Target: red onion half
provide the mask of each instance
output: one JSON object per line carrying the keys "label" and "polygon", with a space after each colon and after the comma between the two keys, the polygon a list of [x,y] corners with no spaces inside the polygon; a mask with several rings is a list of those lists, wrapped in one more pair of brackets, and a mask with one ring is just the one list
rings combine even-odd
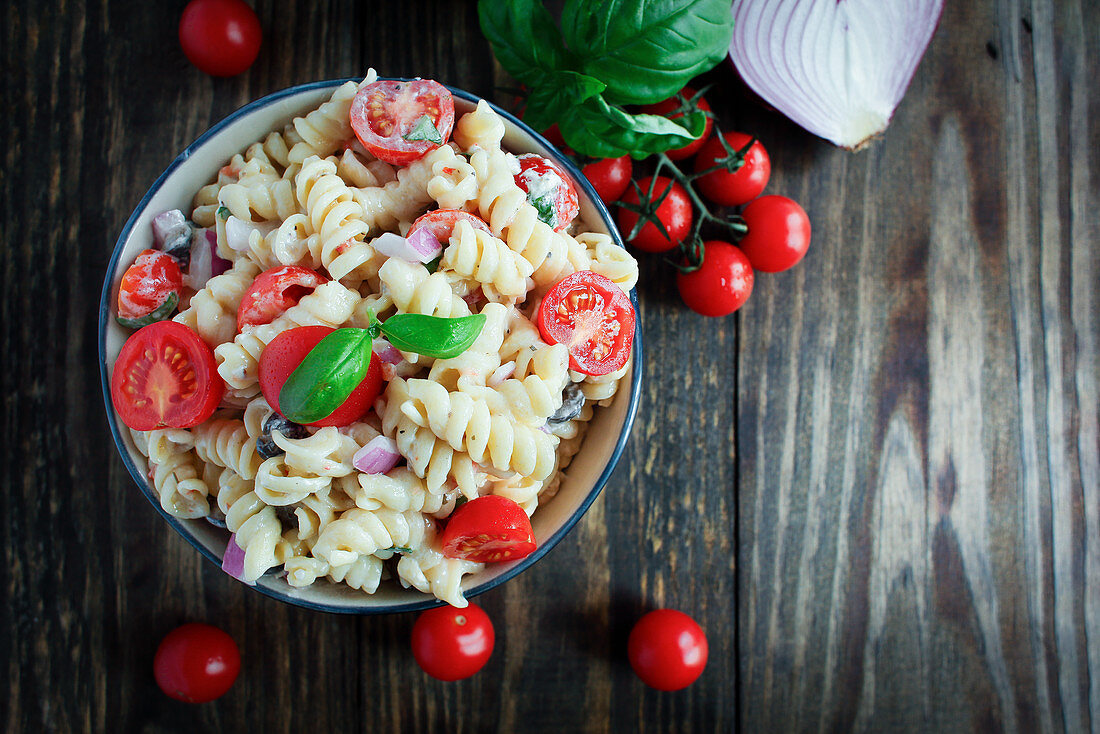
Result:
{"label": "red onion half", "polygon": [[735,0],[733,10],[735,25],[729,56],[747,85],[769,104],[812,133],[847,149],[858,149],[886,129],[913,76],[938,23],[945,0]]}

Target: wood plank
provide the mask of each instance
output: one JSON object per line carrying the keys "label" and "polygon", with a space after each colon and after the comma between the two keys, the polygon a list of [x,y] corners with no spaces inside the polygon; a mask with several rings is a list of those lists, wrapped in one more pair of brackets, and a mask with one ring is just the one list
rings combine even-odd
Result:
{"label": "wood plank", "polygon": [[817,143],[774,166],[779,186],[791,175],[815,225],[815,245],[800,272],[760,280],[742,319],[740,442],[742,727],[749,730],[1081,731],[1096,726],[1096,571],[1097,483],[1096,378],[1096,213],[1097,184],[1089,175],[1097,133],[1087,81],[1097,73],[1096,8],[1086,3],[1033,3],[1023,23],[1014,2],[950,6],[893,126],[869,151],[852,156]]}

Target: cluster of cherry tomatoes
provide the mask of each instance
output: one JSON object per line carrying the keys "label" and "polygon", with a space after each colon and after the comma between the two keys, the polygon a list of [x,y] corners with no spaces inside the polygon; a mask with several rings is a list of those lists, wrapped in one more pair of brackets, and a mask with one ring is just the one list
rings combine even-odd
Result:
{"label": "cluster of cherry tomatoes", "polygon": [[[188,623],[170,632],[159,645],[154,660],[154,677],[164,693],[175,699],[191,703],[209,702],[225,694],[238,677],[241,661],[238,647],[230,635],[215,626],[201,623]],[[690,616],[673,609],[658,609],[642,616],[630,633],[627,652],[633,671],[649,686],[662,691],[676,691],[691,685],[701,674],[707,662],[708,646],[704,632]],[[441,681],[455,681],[471,677],[482,669],[491,657],[495,644],[495,631],[489,616],[478,605],[470,604],[464,609],[446,606],[431,609],[419,615],[412,629],[411,644],[414,659],[427,674]]]}
{"label": "cluster of cherry tomatoes", "polygon": [[[598,160],[583,167],[583,172],[605,204],[618,206],[617,221],[621,232],[632,248],[650,253],[681,249],[677,286],[685,303],[699,314],[721,317],[739,309],[752,293],[755,271],[780,272],[801,261],[809,245],[811,229],[807,215],[799,204],[783,196],[761,196],[769,180],[771,169],[769,154],[759,141],[741,132],[714,133],[709,103],[694,90],[687,86],[674,98],[641,108],[643,112],[677,118],[694,109],[709,113],[704,133],[692,143],[659,156],[655,173],[632,183],[633,165],[630,157]],[[704,240],[700,235],[703,224],[724,228],[736,242],[718,238]],[[727,218],[711,213],[703,199],[721,207],[743,207],[739,217]],[[690,174],[676,166],[695,155]]]}

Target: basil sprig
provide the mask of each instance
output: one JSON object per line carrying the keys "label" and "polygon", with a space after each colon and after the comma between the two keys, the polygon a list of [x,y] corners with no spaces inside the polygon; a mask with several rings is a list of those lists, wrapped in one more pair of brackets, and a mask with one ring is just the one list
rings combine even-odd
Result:
{"label": "basil sprig", "polygon": [[482,29],[502,67],[530,90],[524,120],[535,129],[544,129],[557,122],[567,144],[584,155],[600,158],[629,154],[637,158],[683,146],[699,136],[707,123],[703,113],[696,111],[673,120],[657,115],[627,113],[621,105],[654,103],[671,97],[693,78],[711,68],[726,56],[734,27],[729,0],[565,0],[559,27],[541,0],[479,0],[479,16]]}
{"label": "basil sprig", "polygon": [[484,315],[448,318],[411,314],[396,314],[380,324],[372,315],[368,328],[341,328],[324,337],[307,355],[287,379],[280,391],[279,404],[281,414],[294,423],[309,424],[327,417],[347,399],[368,373],[372,353],[371,346],[374,338],[383,335],[398,349],[444,360],[459,355],[471,346],[481,332],[486,320]]}

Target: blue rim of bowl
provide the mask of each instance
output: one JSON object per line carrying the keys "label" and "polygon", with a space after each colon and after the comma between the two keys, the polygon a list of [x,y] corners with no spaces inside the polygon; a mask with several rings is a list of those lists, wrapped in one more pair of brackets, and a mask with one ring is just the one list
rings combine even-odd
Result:
{"label": "blue rim of bowl", "polygon": [[[177,156],[146,192],[126,222],[117,240],[107,268],[99,309],[98,331],[101,383],[107,416],[112,436],[129,474],[152,505],[179,534],[208,560],[220,568],[222,559],[195,538],[179,519],[165,511],[127,450],[110,396],[110,374],[107,366],[106,333],[110,318],[110,299],[113,277],[122,254],[122,249],[140,215],[170,175],[196,151],[230,124],[256,110],[297,94],[324,88],[332,88],[354,79],[340,79],[308,83],[283,89],[245,105],[213,125]],[[494,578],[463,592],[466,598],[471,599],[508,581],[549,553],[579,521],[599,495],[616,467],[625,448],[638,409],[643,358],[641,319],[636,318],[630,400],[620,436],[606,465],[582,503],[557,531],[533,552]],[[565,169],[585,192],[617,245],[624,246],[610,214],[590,183],[571,161],[546,139],[513,115],[489,102],[492,109],[544,147],[554,161]],[[367,615],[413,612],[444,605],[441,600],[430,598],[412,602],[361,608],[330,605],[303,599],[257,584],[250,587],[260,593],[283,602],[310,610],[344,614]],[[482,98],[448,86],[454,96],[476,105]],[[639,306],[636,288],[629,294],[637,315]],[[383,79],[403,82],[407,79]]]}

